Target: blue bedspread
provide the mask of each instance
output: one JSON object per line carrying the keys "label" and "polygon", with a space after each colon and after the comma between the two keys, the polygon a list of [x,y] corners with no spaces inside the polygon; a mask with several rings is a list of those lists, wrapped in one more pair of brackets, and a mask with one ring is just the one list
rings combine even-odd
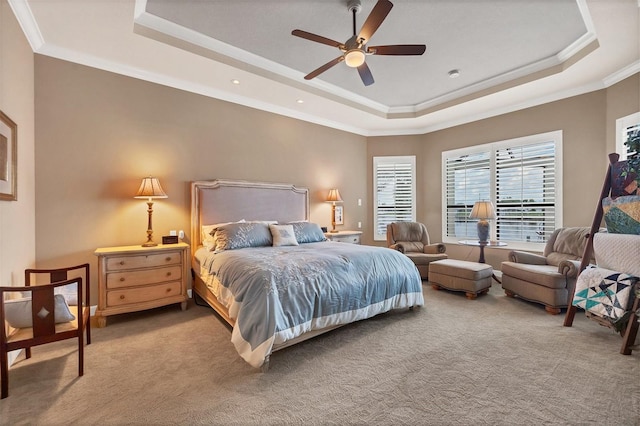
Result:
{"label": "blue bedspread", "polygon": [[253,366],[260,367],[272,352],[273,348],[306,332],[349,323],[397,308],[424,305],[420,276],[414,264],[400,252],[385,248],[332,242],[317,242],[296,246],[247,248],[211,254],[202,265],[233,295],[229,308],[230,316],[236,320],[232,335],[232,341],[240,355]]}

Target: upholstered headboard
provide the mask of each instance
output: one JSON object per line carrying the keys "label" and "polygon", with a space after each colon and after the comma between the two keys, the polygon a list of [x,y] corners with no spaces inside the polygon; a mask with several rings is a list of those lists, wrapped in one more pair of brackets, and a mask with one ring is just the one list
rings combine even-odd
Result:
{"label": "upholstered headboard", "polygon": [[240,220],[275,220],[282,223],[309,219],[309,204],[308,189],[295,187],[294,185],[217,179],[210,181],[195,181],[191,183],[191,236],[192,254],[201,244],[201,226]]}

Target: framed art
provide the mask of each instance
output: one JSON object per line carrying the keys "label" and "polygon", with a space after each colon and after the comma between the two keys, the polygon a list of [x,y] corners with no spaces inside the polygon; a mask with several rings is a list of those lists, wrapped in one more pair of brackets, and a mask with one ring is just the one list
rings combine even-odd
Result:
{"label": "framed art", "polygon": [[17,200],[17,125],[0,110],[0,200],[6,200],[13,201]]}
{"label": "framed art", "polygon": [[335,224],[338,225],[342,225],[344,224],[343,213],[343,206],[335,206]]}

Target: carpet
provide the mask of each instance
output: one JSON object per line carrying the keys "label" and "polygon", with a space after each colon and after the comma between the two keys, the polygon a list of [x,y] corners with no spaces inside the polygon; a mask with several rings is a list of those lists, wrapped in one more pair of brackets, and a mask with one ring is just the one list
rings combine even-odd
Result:
{"label": "carpet", "polygon": [[620,355],[620,336],[577,313],[573,328],[562,327],[563,315],[551,316],[539,305],[507,297],[497,283],[487,295],[468,301],[461,292],[436,291],[424,283],[425,307],[412,311],[402,310],[352,324],[273,354],[269,371],[263,374],[240,359],[230,341],[230,330],[210,309],[192,303],[184,313],[175,305],[142,312],[109,317],[107,328],[92,328],[92,344],[85,348],[85,375],[77,378],[77,350],[74,340],[34,348],[31,360],[20,358],[9,371],[9,398],[0,401],[0,424],[83,424],[132,425],[219,424],[223,425],[302,424],[335,425],[353,424],[460,425],[582,425],[587,424],[640,425],[640,349],[629,356]]}

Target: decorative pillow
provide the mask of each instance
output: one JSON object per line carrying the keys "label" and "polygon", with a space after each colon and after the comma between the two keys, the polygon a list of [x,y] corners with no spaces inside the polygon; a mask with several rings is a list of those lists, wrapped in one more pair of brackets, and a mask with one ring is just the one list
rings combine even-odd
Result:
{"label": "decorative pillow", "polygon": [[243,219],[237,222],[228,222],[211,225],[203,225],[201,228],[201,237],[202,245],[210,251],[214,250],[216,245],[214,237],[215,231],[218,227],[229,224],[234,223],[243,223],[246,221]]}
{"label": "decorative pillow", "polygon": [[632,300],[633,288],[640,280],[638,277],[598,267],[591,267],[584,270],[578,277],[573,303],[574,306],[578,306],[586,311],[598,316],[610,320],[613,324],[622,319],[629,308]]}
{"label": "decorative pillow", "polygon": [[273,246],[295,246],[299,245],[296,239],[294,231],[293,225],[280,225],[270,224],[269,227],[273,240]]}
{"label": "decorative pillow", "polygon": [[296,239],[299,244],[326,241],[326,239],[319,225],[315,223],[305,222],[291,222],[290,225],[292,224]]}
{"label": "decorative pillow", "polygon": [[[32,303],[31,298],[23,298],[19,299],[5,300],[5,318],[11,327],[16,328],[27,328],[32,327]],[[70,311],[65,299],[62,295],[58,294],[54,296],[55,323],[60,323],[72,321],[76,318]],[[44,315],[50,314],[42,312]]]}
{"label": "decorative pillow", "polygon": [[640,234],[640,195],[623,196],[616,198],[607,197],[602,200],[602,205],[604,213],[604,217],[607,229],[610,233],[629,234]]}
{"label": "decorative pillow", "polygon": [[254,222],[246,222],[244,223],[234,223],[220,226],[215,230],[214,237],[216,243],[215,252],[251,247],[272,246],[272,237],[267,224]]}

